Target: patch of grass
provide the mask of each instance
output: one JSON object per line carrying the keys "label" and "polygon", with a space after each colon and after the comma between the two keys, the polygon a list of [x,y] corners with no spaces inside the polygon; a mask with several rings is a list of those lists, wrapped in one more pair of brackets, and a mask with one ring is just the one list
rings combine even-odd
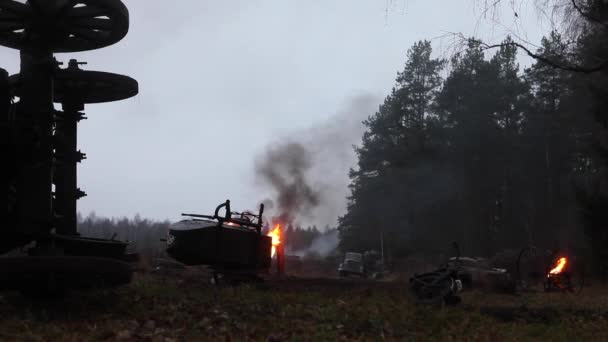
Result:
{"label": "patch of grass", "polygon": [[164,280],[151,276],[138,276],[132,284],[116,290],[75,294],[59,302],[34,303],[18,295],[8,295],[0,298],[0,340],[23,341],[65,341],[116,340],[183,341],[219,340],[257,341],[284,340],[300,341],[337,340],[428,340],[446,341],[453,340],[550,341],[608,340],[608,290],[585,291],[579,296],[540,293],[517,296],[474,292],[463,294],[463,304],[454,307],[438,308],[416,306],[408,299],[405,282],[341,282],[337,280],[319,280],[304,284],[296,279],[259,285],[243,285],[235,287],[213,287],[200,280]]}

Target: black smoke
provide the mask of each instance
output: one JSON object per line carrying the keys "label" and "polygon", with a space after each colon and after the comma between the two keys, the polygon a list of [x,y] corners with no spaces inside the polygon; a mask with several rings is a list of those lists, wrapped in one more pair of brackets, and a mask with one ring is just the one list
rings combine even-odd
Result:
{"label": "black smoke", "polygon": [[272,143],[256,158],[255,167],[256,182],[261,191],[270,198],[263,202],[269,217],[275,217],[281,224],[318,225],[322,229],[326,226],[335,226],[338,217],[345,212],[348,193],[349,169],[356,165],[357,160],[353,145],[360,143],[365,128],[362,122],[376,110],[382,98],[368,94],[348,98],[343,107],[324,121],[304,129],[290,131],[277,135],[277,139]]}
{"label": "black smoke", "polygon": [[262,157],[256,161],[255,169],[262,182],[271,187],[275,192],[275,201],[269,202],[276,205],[275,211],[279,212],[275,219],[284,224],[288,224],[293,223],[297,215],[302,215],[307,216],[311,214],[313,209],[320,204],[320,191],[314,188],[312,184],[306,180],[306,175],[313,165],[310,153],[303,145],[295,142],[289,142],[282,145],[277,145],[270,147]]}

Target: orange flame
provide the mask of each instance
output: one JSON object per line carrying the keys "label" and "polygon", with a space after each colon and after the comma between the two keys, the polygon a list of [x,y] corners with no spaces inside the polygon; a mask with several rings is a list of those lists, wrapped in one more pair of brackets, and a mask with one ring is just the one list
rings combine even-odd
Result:
{"label": "orange flame", "polygon": [[280,226],[281,225],[277,224],[274,229],[270,230],[267,234],[268,237],[269,235],[272,239],[272,243],[271,256],[272,257],[275,255],[276,251],[276,246],[280,245],[281,241],[281,235]]}
{"label": "orange flame", "polygon": [[552,275],[556,275],[562,273],[567,263],[567,258],[563,257],[562,257],[558,259],[556,265],[553,269],[552,268],[547,276],[549,277]]}

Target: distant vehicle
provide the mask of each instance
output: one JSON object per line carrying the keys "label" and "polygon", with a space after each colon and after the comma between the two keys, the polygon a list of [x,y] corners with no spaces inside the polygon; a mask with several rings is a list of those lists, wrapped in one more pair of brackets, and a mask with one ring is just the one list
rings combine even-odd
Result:
{"label": "distant vehicle", "polygon": [[364,278],[366,274],[364,264],[363,257],[364,256],[360,253],[349,252],[345,254],[344,262],[340,264],[338,268],[338,272],[340,277],[346,277],[350,275],[356,275]]}
{"label": "distant vehicle", "polygon": [[459,277],[462,281],[464,287],[468,289],[475,288],[489,288],[506,290],[510,289],[515,285],[514,280],[510,274],[506,269],[492,267],[489,261],[485,258],[463,257],[453,257],[448,260],[448,265],[458,263],[460,264],[459,271]]}

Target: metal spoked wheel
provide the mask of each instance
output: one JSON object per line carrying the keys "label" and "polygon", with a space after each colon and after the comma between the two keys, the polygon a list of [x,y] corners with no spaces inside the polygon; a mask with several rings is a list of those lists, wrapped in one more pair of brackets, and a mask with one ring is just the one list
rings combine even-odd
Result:
{"label": "metal spoked wheel", "polygon": [[[123,100],[137,95],[138,91],[138,82],[127,76],[104,72],[93,71],[60,69],[54,74],[54,102],[59,103],[63,103],[69,100],[76,100],[83,104],[103,103]],[[15,74],[10,77],[10,83],[16,90],[17,95],[20,95],[20,74]]]}
{"label": "metal spoked wheel", "polygon": [[74,52],[92,50],[112,45],[119,41],[127,34],[129,26],[129,19],[128,10],[120,0],[29,0],[25,3],[15,0],[1,0],[0,5],[0,45],[22,50],[35,47],[53,52]]}

